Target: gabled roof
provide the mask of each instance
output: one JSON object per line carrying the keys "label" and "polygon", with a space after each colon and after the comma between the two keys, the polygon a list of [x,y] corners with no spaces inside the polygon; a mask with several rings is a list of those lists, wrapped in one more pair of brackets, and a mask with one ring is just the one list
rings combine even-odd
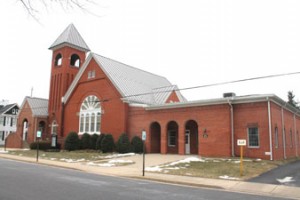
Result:
{"label": "gabled roof", "polygon": [[48,100],[46,99],[31,97],[25,97],[25,98],[22,104],[21,109],[22,110],[26,102],[27,101],[32,111],[33,116],[44,116],[44,117],[48,116]]}
{"label": "gabled roof", "polygon": [[[65,96],[64,101],[66,102],[71,94],[91,59],[94,58],[97,63],[102,70],[107,76],[114,85],[121,95],[124,101],[131,103],[138,103],[154,105],[159,104],[163,104],[173,91],[172,89],[177,87],[172,85],[165,77],[160,76],[138,69],[114,60],[92,53],[91,53],[82,67],[76,76],[73,82],[69,88]],[[185,100],[179,92],[178,92],[180,99]]]}
{"label": "gabled roof", "polygon": [[9,104],[5,106],[0,107],[0,114],[6,114],[4,113],[10,110],[10,109],[17,105],[16,103],[14,104]]}
{"label": "gabled roof", "polygon": [[77,30],[73,24],[70,24],[61,34],[49,48],[50,49],[55,49],[64,45],[70,45],[71,47],[78,48],[87,52],[88,51],[90,51],[89,47],[87,45]]}

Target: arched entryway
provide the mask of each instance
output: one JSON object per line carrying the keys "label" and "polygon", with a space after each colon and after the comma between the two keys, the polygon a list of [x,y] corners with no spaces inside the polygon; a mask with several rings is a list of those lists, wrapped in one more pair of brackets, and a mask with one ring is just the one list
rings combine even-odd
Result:
{"label": "arched entryway", "polygon": [[28,133],[28,120],[26,119],[24,119],[22,125],[22,137],[23,141],[27,141]]}
{"label": "arched entryway", "polygon": [[161,153],[161,127],[159,123],[157,122],[153,122],[150,126],[151,142],[151,153]]}
{"label": "arched entryway", "polygon": [[167,153],[171,153],[178,154],[178,126],[177,122],[173,121],[170,121],[167,126]]}
{"label": "arched entryway", "polygon": [[198,147],[199,149],[198,140],[198,126],[197,122],[193,120],[190,120],[186,122],[185,129],[185,154],[198,154]]}

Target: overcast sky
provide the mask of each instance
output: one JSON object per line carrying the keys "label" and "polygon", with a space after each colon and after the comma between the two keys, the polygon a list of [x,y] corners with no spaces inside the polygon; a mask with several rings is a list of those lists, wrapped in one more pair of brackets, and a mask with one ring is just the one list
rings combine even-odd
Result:
{"label": "overcast sky", "polygon": [[[30,96],[32,86],[34,97],[48,98],[51,60],[52,53],[48,48],[69,24],[73,23],[93,52],[141,69],[166,77],[180,88],[184,88],[267,75],[296,72],[300,71],[300,1],[253,0],[249,1],[239,0],[224,1],[204,0],[106,0],[96,1],[98,5],[91,5],[86,8],[99,16],[85,13],[77,9],[63,9],[54,5],[45,10],[41,5],[37,5],[40,11],[38,15],[40,24],[30,17],[19,2],[14,0],[0,1],[0,15],[1,21],[0,42],[1,46],[0,51],[1,58],[0,99],[6,99],[13,103],[21,104],[25,96]],[[238,95],[261,94],[275,94],[287,101],[287,91],[292,90],[296,96],[296,100],[300,98],[300,74],[296,75],[232,84],[215,87],[208,87],[184,91],[185,97],[190,100],[217,98],[222,97],[223,92],[234,92]]]}

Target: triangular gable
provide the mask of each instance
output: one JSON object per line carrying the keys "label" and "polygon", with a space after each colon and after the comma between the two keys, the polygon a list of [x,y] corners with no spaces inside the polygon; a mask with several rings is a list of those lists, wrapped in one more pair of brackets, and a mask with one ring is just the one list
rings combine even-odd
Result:
{"label": "triangular gable", "polygon": [[[121,96],[124,102],[132,103],[153,104],[162,104],[166,101],[172,90],[168,91],[168,93],[163,95],[163,97],[158,97],[155,92],[156,88],[174,88],[174,86],[164,77],[153,74],[130,66],[108,58],[92,53],[90,54],[78,72],[66,93],[63,99],[64,103],[67,102],[79,81],[92,59],[94,59],[98,65],[108,78],[117,90]],[[181,95],[178,94],[179,97],[182,101]]]}
{"label": "triangular gable", "polygon": [[35,116],[48,116],[48,100],[46,99],[30,97],[26,96],[28,97],[25,97],[20,108],[20,110],[23,110],[26,103],[27,102],[31,110],[32,115]]}
{"label": "triangular gable", "polygon": [[15,107],[17,106],[19,108],[17,104],[16,103],[14,104],[10,104],[5,106],[0,109],[0,114],[12,114],[8,112],[10,111]]}

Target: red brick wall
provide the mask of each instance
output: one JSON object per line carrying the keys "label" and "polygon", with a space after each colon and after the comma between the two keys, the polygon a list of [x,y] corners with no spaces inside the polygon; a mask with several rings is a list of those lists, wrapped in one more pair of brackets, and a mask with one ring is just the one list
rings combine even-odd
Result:
{"label": "red brick wall", "polygon": [[[99,67],[97,63],[92,59],[82,76],[80,80],[65,106],[64,137],[71,131],[79,132],[79,117],[80,107],[85,98],[90,95],[94,95],[98,97],[100,101],[106,101],[101,103],[103,113],[101,119],[101,133],[111,133],[116,141],[121,134],[127,131],[127,105],[121,101],[121,97],[118,92],[110,81]],[[90,70],[95,70],[96,76],[97,78],[92,79],[88,79],[88,71],[92,71]]]}
{"label": "red brick wall", "polygon": [[[49,95],[49,105],[48,109],[49,117],[49,123],[52,123],[55,119],[58,126],[58,135],[62,137],[62,117],[61,119],[62,111],[62,104],[61,102],[62,98],[65,94],[76,75],[79,70],[78,67],[71,66],[70,62],[72,54],[77,54],[80,58],[81,63],[80,68],[85,59],[85,52],[66,46],[59,49],[53,51],[51,70],[50,88]],[[59,66],[55,66],[55,57],[60,53],[62,56],[62,64]],[[51,128],[49,128],[48,131],[51,132]]]}
{"label": "red brick wall", "polygon": [[[171,153],[174,151],[167,147],[167,126],[169,122],[174,121],[178,124],[178,129],[179,133],[178,138],[178,150],[179,154],[185,154],[184,142],[185,124],[190,120],[194,120],[198,125],[198,142],[199,146],[198,150],[198,154],[202,156],[231,156],[230,129],[230,110],[229,105],[225,104],[221,105],[183,108],[166,109],[156,110],[145,110],[144,108],[130,107],[129,112],[129,132],[131,137],[135,135],[141,136],[141,132],[144,128],[147,132],[146,150],[151,153],[151,138],[150,127],[153,122],[158,122],[161,127],[161,153]],[[205,129],[208,137],[204,139],[203,134]]]}
{"label": "red brick wall", "polygon": [[9,148],[22,148],[22,138],[16,133],[10,133],[7,137],[5,143],[6,143],[6,147]]}

